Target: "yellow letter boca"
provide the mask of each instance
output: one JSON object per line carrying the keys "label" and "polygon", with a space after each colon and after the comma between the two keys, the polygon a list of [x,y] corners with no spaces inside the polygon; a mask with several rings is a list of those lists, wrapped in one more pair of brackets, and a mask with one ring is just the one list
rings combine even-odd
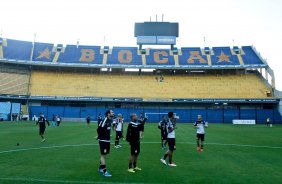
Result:
{"label": "yellow letter boca", "polygon": [[90,62],[94,61],[95,51],[92,49],[81,49],[81,56],[79,60],[79,61],[84,62]]}
{"label": "yellow letter boca", "polygon": [[133,59],[132,54],[133,53],[129,50],[120,50],[118,53],[118,61],[121,63],[131,63],[132,61],[132,57]]}
{"label": "yellow letter boca", "polygon": [[154,53],[154,61],[157,63],[163,64],[168,62],[168,58],[166,57],[168,57],[168,53],[165,51],[157,51],[155,52]]}

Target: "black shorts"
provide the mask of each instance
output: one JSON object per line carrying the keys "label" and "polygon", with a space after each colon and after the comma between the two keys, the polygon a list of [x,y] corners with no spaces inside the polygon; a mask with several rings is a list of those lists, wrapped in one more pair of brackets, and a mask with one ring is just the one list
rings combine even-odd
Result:
{"label": "black shorts", "polygon": [[197,136],[197,140],[198,140],[204,141],[205,134],[197,134],[196,138]]}
{"label": "black shorts", "polygon": [[100,151],[101,155],[106,155],[110,153],[110,142],[99,141]]}
{"label": "black shorts", "polygon": [[167,138],[168,146],[169,146],[169,150],[172,151],[176,150],[176,147],[175,138]]}
{"label": "black shorts", "polygon": [[134,143],[130,143],[131,149],[131,155],[138,155],[140,152],[140,142],[136,142]]}
{"label": "black shorts", "polygon": [[122,132],[120,131],[116,131],[116,140],[120,140],[118,139],[122,138]]}
{"label": "black shorts", "polygon": [[90,124],[90,121],[87,120],[87,124]]}
{"label": "black shorts", "polygon": [[44,134],[46,127],[39,127],[39,135],[44,135]]}
{"label": "black shorts", "polygon": [[140,131],[144,132],[144,125],[141,125],[140,127]]}
{"label": "black shorts", "polygon": [[165,132],[161,132],[161,138],[162,140],[166,140],[167,138],[167,134]]}

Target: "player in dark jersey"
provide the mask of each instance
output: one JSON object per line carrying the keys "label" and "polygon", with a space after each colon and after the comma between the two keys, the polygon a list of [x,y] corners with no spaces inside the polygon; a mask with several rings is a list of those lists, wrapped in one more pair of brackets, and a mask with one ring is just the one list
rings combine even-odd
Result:
{"label": "player in dark jersey", "polygon": [[89,114],[86,118],[87,126],[90,127],[90,122],[91,118]]}
{"label": "player in dark jersey", "polygon": [[[140,125],[140,138],[143,138],[144,132],[144,124]],[[140,113],[139,121],[142,122],[144,119],[143,113]]]}
{"label": "player in dark jersey", "polygon": [[144,127],[145,121],[146,123],[147,118],[144,118],[141,122],[140,118],[138,121],[136,114],[131,114],[130,117],[131,120],[128,126],[126,136],[126,140],[129,142],[131,150],[131,154],[129,160],[129,165],[128,172],[135,173],[136,169],[137,170],[141,171],[142,169],[138,167],[137,166],[137,161],[140,151],[140,130],[143,125]]}
{"label": "player in dark jersey", "polygon": [[161,131],[161,143],[162,149],[165,149],[166,148],[167,140],[167,132],[166,125],[167,123],[166,116],[163,115],[162,117],[162,121],[160,121],[158,127]]}
{"label": "player in dark jersey", "polygon": [[37,126],[39,123],[39,134],[42,140],[41,141],[41,142],[45,142],[44,134],[45,132],[46,127],[46,123],[47,123],[49,127],[50,123],[49,122],[47,119],[45,119],[43,114],[41,112],[40,115],[36,124]]}
{"label": "player in dark jersey", "polygon": [[100,161],[100,166],[98,170],[101,173],[106,177],[110,177],[112,176],[108,171],[107,173],[106,164],[106,155],[110,153],[110,143],[111,125],[113,120],[114,114],[115,113],[111,110],[107,110],[105,113],[105,117],[98,125],[98,126],[97,130],[99,143],[101,156]]}

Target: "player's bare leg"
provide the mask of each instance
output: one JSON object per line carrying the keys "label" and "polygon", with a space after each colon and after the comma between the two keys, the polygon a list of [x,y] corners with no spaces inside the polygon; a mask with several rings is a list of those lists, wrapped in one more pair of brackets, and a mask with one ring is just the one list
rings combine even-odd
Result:
{"label": "player's bare leg", "polygon": [[131,155],[129,159],[129,163],[128,172],[135,173],[135,172],[132,166],[134,161],[135,161],[135,156],[133,155]]}

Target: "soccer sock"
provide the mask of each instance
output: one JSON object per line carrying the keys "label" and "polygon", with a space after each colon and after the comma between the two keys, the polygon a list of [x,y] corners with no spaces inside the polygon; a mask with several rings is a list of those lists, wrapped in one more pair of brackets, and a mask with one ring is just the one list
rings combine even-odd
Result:
{"label": "soccer sock", "polygon": [[202,150],[204,146],[204,142],[202,140],[201,145]]}
{"label": "soccer sock", "polygon": [[169,164],[173,163],[172,162],[172,158],[169,158]]}
{"label": "soccer sock", "polygon": [[100,164],[99,170],[103,170],[104,174],[106,171],[106,165],[104,165]]}
{"label": "soccer sock", "polygon": [[133,162],[133,168],[136,168],[137,164],[136,162]]}
{"label": "soccer sock", "polygon": [[132,167],[132,163],[130,161],[129,163],[129,169],[133,168]]}
{"label": "soccer sock", "polygon": [[199,141],[197,138],[197,146],[199,147],[200,146]]}
{"label": "soccer sock", "polygon": [[117,145],[119,145],[119,139],[115,142],[117,142]]}
{"label": "soccer sock", "polygon": [[165,161],[168,155],[167,153],[166,153],[163,158]]}
{"label": "soccer sock", "polygon": [[116,139],[115,142],[115,146],[118,145],[118,141]]}
{"label": "soccer sock", "polygon": [[106,169],[106,165],[103,165],[103,171],[105,174],[107,170]]}

